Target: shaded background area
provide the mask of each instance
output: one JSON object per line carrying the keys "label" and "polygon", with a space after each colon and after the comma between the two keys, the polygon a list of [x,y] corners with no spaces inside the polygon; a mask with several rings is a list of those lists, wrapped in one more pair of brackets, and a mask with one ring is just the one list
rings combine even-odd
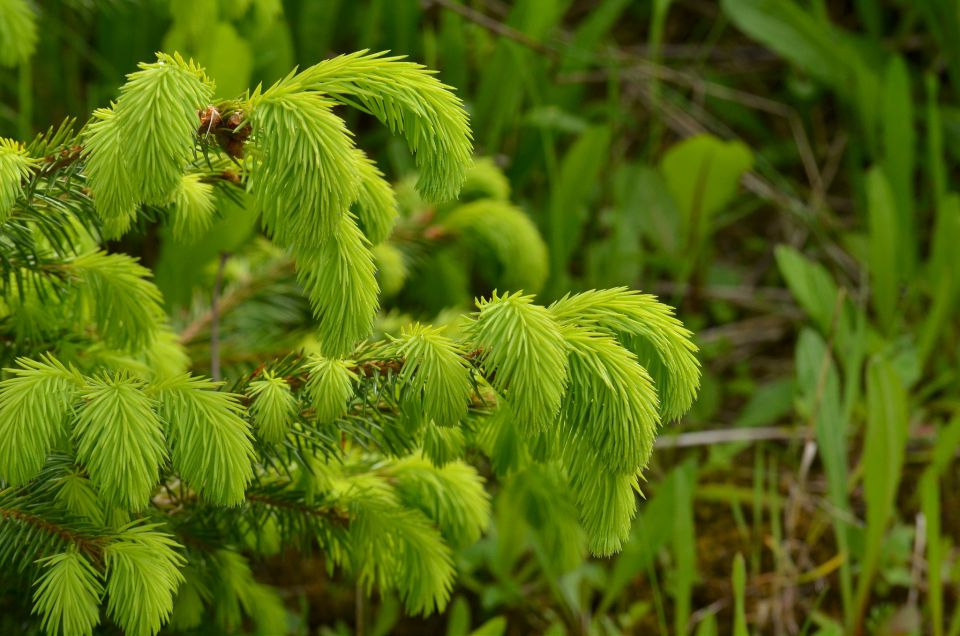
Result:
{"label": "shaded background area", "polygon": [[[0,72],[0,135],[20,137],[109,103],[124,76],[159,49],[196,57],[227,97],[335,54],[366,48],[404,54],[433,68],[462,95],[472,118],[477,154],[489,158],[477,192],[508,195],[532,220],[547,245],[544,263],[518,261],[524,251],[481,235],[467,251],[423,232],[435,212],[410,201],[406,242],[418,245],[414,266],[390,286],[388,254],[379,254],[382,286],[390,292],[380,330],[409,316],[438,319],[507,280],[548,302],[567,291],[624,285],[659,294],[697,335],[704,372],[702,392],[692,414],[661,432],[631,543],[615,559],[586,560],[583,547],[509,497],[498,497],[493,532],[457,556],[461,580],[447,614],[424,621],[403,618],[395,598],[382,598],[357,608],[352,584],[326,577],[321,561],[294,562],[280,555],[259,565],[259,576],[282,587],[291,607],[302,611],[301,634],[369,634],[843,634],[856,627],[873,634],[960,634],[957,579],[960,524],[958,321],[960,202],[953,185],[960,152],[960,5],[954,1],[593,0],[151,1],[39,1],[41,33],[36,55],[16,70]],[[198,369],[209,367],[208,302],[221,253],[246,250],[253,271],[260,262],[253,241],[255,213],[241,210],[197,245],[177,245],[151,226],[119,246],[151,266]],[[231,355],[230,331],[259,333],[258,342],[238,344],[226,367],[253,366],[309,318],[309,310],[283,295],[284,271],[271,271],[263,288],[236,280],[225,302],[225,356]],[[414,168],[399,139],[351,113],[359,143],[401,187]],[[521,232],[505,218],[502,237]]]}

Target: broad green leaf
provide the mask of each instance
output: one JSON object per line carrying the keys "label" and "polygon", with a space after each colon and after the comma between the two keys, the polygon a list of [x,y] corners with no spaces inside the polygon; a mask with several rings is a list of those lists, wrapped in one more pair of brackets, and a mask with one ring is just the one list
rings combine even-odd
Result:
{"label": "broad green leaf", "polygon": [[216,82],[218,94],[227,97],[241,95],[250,85],[254,58],[254,54],[248,42],[228,23],[221,22],[213,29],[205,34],[196,53],[196,59]]}
{"label": "broad green leaf", "polygon": [[845,425],[840,416],[840,381],[836,366],[823,338],[811,330],[803,330],[798,340],[796,357],[798,389],[803,400],[804,410],[815,420],[821,456],[828,478],[828,489],[835,504],[841,509],[847,509],[846,496],[846,440]]}
{"label": "broad green leaf", "polygon": [[624,166],[617,175],[620,190],[619,201],[625,210],[635,210],[644,234],[656,247],[672,256],[681,256],[682,239],[679,235],[681,220],[678,206],[659,171],[651,166],[641,165],[634,167]]}
{"label": "broad green leaf", "polygon": [[599,215],[599,231],[603,237],[590,243],[585,255],[585,282],[595,288],[623,285],[632,286],[640,279],[644,263],[644,238],[648,237],[662,251],[672,254],[677,241],[677,214],[674,202],[656,169],[641,163],[626,163],[619,166],[613,176],[613,203]]}
{"label": "broad green leaf", "polygon": [[927,589],[926,599],[933,636],[942,636],[944,632],[944,609],[942,565],[943,538],[941,534],[941,526],[940,483],[933,471],[927,470],[920,479],[921,510],[926,520],[926,544]]}
{"label": "broad green leaf", "polygon": [[823,333],[829,333],[834,319],[839,291],[830,274],[824,266],[807,258],[795,249],[784,244],[775,248],[775,256],[779,269],[795,299]]}
{"label": "broad green leaf", "polygon": [[507,622],[505,618],[501,616],[497,616],[487,621],[475,630],[470,633],[470,636],[501,636],[506,632]]}
{"label": "broad green leaf", "polygon": [[902,274],[899,266],[901,249],[901,228],[897,218],[896,203],[888,181],[882,169],[874,167],[867,173],[866,180],[869,225],[868,246],[868,264],[872,294],[872,303],[880,324],[885,331],[890,332],[897,317],[897,308],[899,296],[899,285]]}
{"label": "broad green leaf", "polygon": [[866,138],[868,148],[875,150],[881,86],[879,77],[873,70],[861,45],[854,37],[831,24],[826,18],[820,19],[805,11],[798,3],[791,0],[722,0],[723,11],[740,30],[795,65],[815,79],[835,90],[841,98],[856,110],[860,127]]}
{"label": "broad green leaf", "polygon": [[865,547],[857,591],[857,616],[862,616],[868,604],[872,588],[872,581],[878,570],[888,526],[893,521],[896,510],[896,497],[903,465],[909,424],[908,417],[907,394],[896,369],[886,360],[878,358],[871,361],[867,375],[867,418],[863,459],[863,486],[866,511]]}
{"label": "broad green leaf", "polygon": [[793,404],[792,400],[795,389],[795,382],[789,378],[780,378],[759,386],[750,397],[736,421],[736,427],[766,426],[789,413]]}
{"label": "broad green leaf", "polygon": [[723,11],[739,29],[819,80],[834,87],[841,87],[849,78],[846,61],[829,24],[822,23],[790,0],[723,0],[721,4]]}
{"label": "broad green leaf", "polygon": [[703,239],[709,235],[712,217],[726,207],[737,194],[740,179],[744,173],[752,168],[754,159],[751,150],[740,141],[724,141],[710,135],[705,134],[691,137],[671,147],[662,158],[659,167],[669,190],[677,204],[682,220],[681,234],[685,237],[688,249],[698,247]]}
{"label": "broad green leaf", "polygon": [[938,102],[939,86],[939,77],[929,72],[925,75],[926,101],[926,142],[928,163],[926,170],[929,174],[929,182],[933,190],[934,200],[939,208],[947,189],[947,182],[944,146],[944,135],[941,108]]}
{"label": "broad green leaf", "polygon": [[915,135],[913,101],[909,70],[902,57],[896,56],[891,58],[883,77],[882,122],[883,159],[882,164],[896,203],[899,240],[898,267],[908,276],[914,269],[917,250],[914,222],[914,203]]}
{"label": "broad green leaf", "polygon": [[697,624],[697,628],[695,632],[695,636],[718,636],[719,632],[718,631],[717,620],[716,615],[711,613],[704,616],[702,620]]}
{"label": "broad green leaf", "polygon": [[602,0],[584,16],[583,20],[577,25],[571,42],[564,50],[565,58],[563,66],[568,69],[585,67],[598,46],[602,44],[604,37],[617,25],[623,14],[630,6],[632,0]]}
{"label": "broad green leaf", "polygon": [[462,596],[457,595],[451,602],[446,613],[446,629],[445,636],[468,636],[470,624],[471,612],[469,602]]}
{"label": "broad green leaf", "polygon": [[956,416],[949,423],[941,427],[936,438],[937,442],[934,448],[932,460],[929,466],[930,470],[934,471],[938,476],[943,474],[946,469],[951,466],[957,451],[960,447],[960,416]]}

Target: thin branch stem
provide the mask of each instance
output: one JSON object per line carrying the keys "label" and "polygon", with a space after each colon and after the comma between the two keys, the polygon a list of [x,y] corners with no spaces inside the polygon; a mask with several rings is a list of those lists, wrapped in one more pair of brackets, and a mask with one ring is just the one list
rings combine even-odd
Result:
{"label": "thin branch stem", "polygon": [[228,252],[222,252],[220,256],[211,302],[210,315],[211,313],[211,336],[210,347],[211,369],[211,376],[214,381],[220,381],[221,377],[220,360],[219,321],[219,299],[221,292],[224,271],[227,259],[229,258]]}
{"label": "thin branch stem", "polygon": [[[218,314],[222,316],[279,278],[293,272],[293,261],[283,260],[257,278],[253,278],[245,284],[236,287],[218,299]],[[211,325],[214,316],[213,307],[197,317],[182,330],[180,336],[180,343],[186,345],[196,340]]]}

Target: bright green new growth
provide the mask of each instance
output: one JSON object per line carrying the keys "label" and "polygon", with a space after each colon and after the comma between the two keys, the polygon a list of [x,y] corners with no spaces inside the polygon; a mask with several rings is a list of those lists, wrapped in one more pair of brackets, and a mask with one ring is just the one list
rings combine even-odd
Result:
{"label": "bright green new growth", "polygon": [[422,452],[425,457],[436,466],[444,466],[463,457],[466,451],[466,439],[464,433],[460,428],[439,426],[432,421],[426,421],[424,425],[422,447]]}
{"label": "bright green new growth", "polygon": [[352,203],[357,200],[360,187],[360,160],[345,122],[333,113],[334,102],[314,92],[297,92],[278,85],[253,101],[255,105],[250,117],[255,137],[255,151],[248,186],[262,212],[262,225],[282,245],[307,249],[320,245],[337,232]]}
{"label": "bright green new growth", "polygon": [[374,245],[380,244],[391,234],[398,214],[396,197],[392,188],[374,162],[367,157],[361,150],[355,150],[358,154],[358,166],[360,174],[360,187],[356,203],[356,211],[359,224],[369,241]]}
{"label": "bright green new growth", "polygon": [[37,39],[37,29],[35,13],[30,3],[26,0],[0,0],[0,66],[12,66],[26,61],[32,55]]}
{"label": "bright green new growth", "polygon": [[246,487],[252,479],[254,454],[249,426],[242,416],[243,411],[235,395],[217,390],[219,384],[206,379],[182,375],[154,385],[153,394],[159,403],[159,414],[167,424],[174,466],[192,488],[211,502],[229,506],[237,505],[243,501]]}
{"label": "bright green new growth", "polygon": [[132,180],[142,202],[150,204],[167,204],[177,190],[187,162],[191,159],[197,122],[197,111],[213,98],[213,87],[199,67],[182,59],[179,55],[173,56],[158,54],[156,64],[140,64],[141,71],[130,74],[115,107],[118,133],[125,143],[124,154]]}
{"label": "bright green new growth", "polygon": [[119,236],[129,229],[140,203],[165,205],[178,194],[186,165],[192,157],[198,110],[211,101],[214,89],[199,67],[176,56],[157,53],[157,63],[140,65],[140,71],[130,74],[116,103],[95,113],[96,121],[88,127],[86,137],[86,174],[108,236]]}
{"label": "bright green new growth", "polygon": [[[351,524],[350,564],[359,574],[359,579],[369,592],[374,585],[382,589],[398,589],[409,612],[428,614],[445,606],[452,585],[454,572],[450,550],[429,517],[420,511],[406,508],[397,494],[380,479],[372,475],[361,475],[342,485],[335,484],[334,488],[342,505],[349,511],[353,520]],[[390,519],[390,523],[383,523],[383,519]]]}
{"label": "bright green new growth", "polygon": [[547,248],[532,220],[519,209],[507,202],[490,199],[482,199],[456,208],[442,220],[441,225],[457,234],[462,234],[471,250],[480,252],[484,263],[495,262],[503,269],[499,280],[509,288],[533,292],[541,289],[548,273]]}
{"label": "bright green new growth", "polygon": [[481,157],[474,160],[466,174],[460,194],[460,199],[467,202],[477,199],[492,199],[498,201],[508,201],[510,197],[511,187],[509,180],[503,172],[490,157]]}
{"label": "bright green new growth", "polygon": [[71,514],[87,519],[101,525],[104,521],[104,512],[99,500],[99,495],[89,479],[76,472],[72,472],[63,476],[58,482],[60,489],[57,493],[56,498]]}
{"label": "bright green new growth", "polygon": [[138,510],[146,506],[159,477],[160,462],[165,459],[166,453],[163,444],[162,424],[154,411],[154,404],[142,391],[142,382],[118,375],[90,381],[81,394],[83,402],[75,429],[77,441],[77,456],[88,468],[92,481],[110,502],[125,509]]}
{"label": "bright green new growth", "polygon": [[[604,472],[601,466],[580,466],[580,471],[569,469],[571,482],[579,510],[581,522],[588,537],[591,552],[599,556],[609,556],[619,551],[629,535],[631,522],[636,513],[636,495],[639,491],[638,476],[630,474]],[[595,469],[594,475],[582,470],[588,467]]]}
{"label": "bright green new growth", "polygon": [[78,372],[66,367],[52,357],[46,357],[41,361],[20,359],[21,369],[13,369],[13,376],[0,383],[0,439],[5,440],[0,446],[0,479],[12,485],[23,484],[38,475],[53,445],[65,435],[65,425],[75,397],[84,382]]}
{"label": "bright green new growth", "polygon": [[378,282],[382,293],[385,297],[393,296],[402,289],[408,275],[408,268],[406,258],[401,250],[391,243],[381,243],[373,247],[373,253],[377,269]]}
{"label": "bright green new growth", "polygon": [[296,252],[298,279],[311,303],[317,322],[317,335],[325,355],[336,357],[349,353],[359,341],[369,335],[379,304],[375,265],[368,241],[357,226],[353,215],[347,214],[341,217],[336,233],[313,250]]}
{"label": "bright green new growth", "polygon": [[243,500],[245,488],[252,478],[253,449],[248,424],[240,417],[241,407],[233,395],[216,390],[217,385],[203,379],[180,376],[151,385],[125,374],[88,378],[49,357],[42,362],[20,360],[22,368],[11,370],[16,375],[0,384],[0,431],[17,445],[0,445],[0,476],[12,484],[23,483],[38,474],[55,443],[72,436],[76,443],[77,457],[87,469],[97,490],[108,502],[128,510],[139,510],[147,504],[160,477],[161,462],[169,455],[167,443],[172,450],[173,464],[189,485],[202,496],[217,504],[235,505]]}
{"label": "bright green new growth", "polygon": [[577,447],[579,453],[589,455],[595,465],[611,472],[624,472],[632,474],[644,466],[651,452],[659,422],[657,396],[650,376],[638,362],[635,355],[622,347],[613,337],[592,329],[574,326],[563,328],[564,337],[569,346],[569,385],[565,395],[562,416],[562,436]]}
{"label": "bright green new growth", "polygon": [[[332,108],[337,104],[351,105],[375,115],[394,132],[404,134],[422,172],[418,186],[423,194],[439,201],[455,197],[470,161],[471,135],[461,102],[422,66],[377,54],[360,53],[326,60],[297,74],[292,73],[262,93],[258,87],[249,99],[253,154],[247,185],[261,209],[264,227],[283,245],[293,250],[298,260],[298,272],[320,323],[318,335],[326,355],[345,355],[369,330],[378,305],[370,243],[379,243],[388,236],[396,216],[396,200],[377,167],[353,144],[352,135]],[[348,211],[356,204],[357,219]]]}
{"label": "bright green new growth", "polygon": [[[565,572],[579,564],[585,556],[585,542],[584,531],[578,519],[576,502],[569,492],[569,483],[557,462],[546,464],[531,463],[511,473],[504,481],[502,493],[498,498],[497,523],[508,526],[504,531],[515,533],[528,527],[534,531],[542,543],[542,550],[549,556],[548,567],[552,567],[555,573]],[[530,511],[523,520],[515,519],[517,510]]]}
{"label": "bright green new growth", "polygon": [[202,175],[195,173],[182,175],[179,186],[174,194],[171,230],[174,237],[178,240],[185,242],[190,242],[202,236],[212,225],[215,219],[216,211],[216,204],[213,185],[202,181]]}
{"label": "bright green new growth", "polygon": [[136,263],[134,259],[124,254],[108,254],[104,252],[93,252],[77,257],[67,264],[67,272],[77,278],[76,301],[83,315],[89,316],[90,320],[96,324],[98,332],[105,341],[115,348],[139,349],[149,344],[155,337],[165,318],[160,291],[149,281],[150,271]]}
{"label": "bright green new growth", "polygon": [[27,178],[36,162],[28,154],[22,144],[9,139],[0,138],[0,223],[7,220],[16,200],[22,193],[22,181]]}
{"label": "bright green new growth", "polygon": [[[208,612],[221,631],[234,632],[249,620],[271,626],[283,620],[283,604],[268,587],[257,582],[243,553],[272,554],[286,546],[321,547],[329,563],[350,571],[365,589],[395,590],[410,612],[426,614],[446,607],[455,577],[452,548],[474,543],[490,523],[491,503],[480,474],[462,460],[475,444],[486,452],[511,501],[566,565],[588,545],[596,555],[615,552],[630,531],[639,479],[661,420],[678,417],[691,405],[700,377],[690,333],[655,298],[622,289],[583,292],[543,308],[517,288],[535,292],[546,279],[546,251],[533,223],[507,201],[510,183],[489,159],[471,163],[471,135],[461,102],[424,67],[380,54],[357,53],[328,60],[241,99],[215,103],[221,118],[213,120],[212,85],[194,64],[164,54],[132,75],[112,108],[99,110],[79,137],[59,132],[25,150],[13,142],[0,144],[0,211],[28,229],[11,240],[24,241],[52,212],[63,214],[61,234],[28,243],[28,258],[0,251],[7,278],[18,281],[19,296],[8,286],[1,305],[15,341],[48,353],[39,362],[21,357],[0,387],[0,566],[12,563],[33,578],[35,609],[47,634],[90,634],[100,620],[99,604],[127,635],[154,635],[168,622],[179,630],[201,627]],[[117,237],[135,225],[140,205],[167,206],[171,235],[186,242],[211,229],[222,194],[257,205],[263,227],[296,262],[296,279],[312,310],[317,345],[261,366],[222,391],[220,383],[193,376],[149,271],[127,255],[98,251],[98,237]],[[398,216],[397,195],[334,110],[342,104],[370,113],[406,139],[420,169],[419,190],[426,198],[451,199],[464,183],[466,203],[436,206],[425,222],[442,238],[452,236],[513,291],[480,300],[461,337],[418,322],[377,343],[368,342],[379,307],[377,265],[385,287],[396,288],[387,271],[406,267],[405,254],[388,239]],[[66,156],[64,165],[39,163],[46,156]]]}
{"label": "bright green new growth", "polygon": [[672,308],[657,301],[654,296],[620,287],[606,290],[594,290],[574,295],[569,295],[551,305],[550,310],[559,321],[584,326],[591,326],[614,335],[622,344],[636,353],[641,363],[647,366],[655,381],[660,398],[661,416],[668,421],[677,419],[691,407],[699,385],[700,375],[699,363],[695,355],[696,347],[690,339],[692,334],[674,317]]}
{"label": "bright green new growth", "polygon": [[72,550],[38,560],[43,567],[43,573],[37,582],[34,594],[34,612],[43,615],[42,627],[47,634],[69,636],[89,636],[100,621],[99,607],[103,589],[99,574],[84,556]]}
{"label": "bright green new growth", "polygon": [[112,619],[131,636],[152,636],[158,632],[172,610],[174,595],[184,579],[180,571],[185,562],[180,552],[182,548],[170,535],[157,531],[155,525],[131,524],[119,530],[116,538],[104,548],[107,583],[107,610]]}
{"label": "bright green new growth", "polygon": [[387,469],[395,481],[395,486],[401,498],[406,504],[419,509],[426,515],[435,521],[440,530],[453,546],[468,546],[477,541],[488,524],[490,513],[490,498],[474,468],[460,461],[447,463],[441,467],[417,457],[410,457],[391,464]]}
{"label": "bright green new growth", "polygon": [[275,443],[283,439],[291,422],[296,414],[298,405],[286,380],[267,370],[262,375],[263,379],[250,382],[247,394],[252,400],[250,409],[261,438],[268,442]]}
{"label": "bright green new growth", "polygon": [[[373,113],[394,132],[404,135],[421,171],[419,189],[437,201],[454,197],[462,184],[472,149],[471,134],[461,102],[423,66],[378,54],[361,53],[327,60],[298,73],[292,73],[263,92],[259,87],[245,100],[227,104],[241,121],[232,134],[242,134],[251,155],[242,163],[248,190],[260,210],[263,228],[297,257],[298,271],[319,322],[318,337],[327,355],[343,355],[368,333],[378,306],[374,264],[369,245],[388,237],[397,214],[395,198],[379,169],[356,147],[344,121],[332,110],[340,103]],[[172,230],[177,239],[196,235],[209,227],[216,212],[212,186],[196,174],[184,174],[197,142],[200,110],[210,105],[214,90],[200,68],[176,55],[158,54],[158,61],[130,75],[115,105],[97,112],[85,132],[86,173],[107,238],[119,237],[133,226],[139,204],[172,205]]]}
{"label": "bright green new growth", "polygon": [[104,224],[105,237],[119,237],[130,229],[137,212],[138,196],[132,178],[123,159],[127,143],[121,135],[115,104],[110,108],[97,109],[93,114],[93,118],[87,127],[88,133],[85,146],[87,154],[86,172],[96,204],[96,209]]}
{"label": "bright green new growth", "polygon": [[260,627],[259,633],[267,634],[286,622],[286,612],[281,600],[271,588],[256,581],[246,559],[238,553],[222,548],[213,555],[217,566],[217,579],[206,593],[218,597],[216,608],[217,621],[228,633],[233,632],[242,627],[245,613]]}
{"label": "bright green new growth", "polygon": [[491,300],[481,300],[477,303],[479,310],[474,321],[468,328],[468,343],[478,349],[484,369],[494,375],[493,385],[504,396],[521,428],[532,434],[543,432],[551,426],[559,410],[567,380],[567,360],[565,343],[559,325],[545,308],[534,304],[532,296],[508,293],[501,296],[494,294]]}
{"label": "bright green new growth", "polygon": [[307,365],[308,379],[306,385],[306,390],[311,399],[317,421],[321,423],[329,423],[347,413],[348,402],[354,392],[353,385],[357,375],[349,369],[348,363],[342,360],[326,358],[316,355],[311,357]]}
{"label": "bright green new growth", "polygon": [[413,401],[413,412],[422,412],[425,417],[440,426],[451,427],[457,425],[466,414],[472,386],[469,370],[456,343],[442,335],[439,329],[419,324],[415,324],[404,330],[388,349],[389,353],[404,360],[404,365],[399,375],[404,400]]}
{"label": "bright green new growth", "polygon": [[[623,289],[591,291],[566,297],[546,309],[532,304],[532,297],[507,294],[478,302],[479,311],[467,330],[468,343],[479,350],[482,368],[505,403],[491,421],[483,437],[499,473],[510,472],[532,460],[560,460],[569,481],[592,552],[603,556],[617,551],[630,532],[640,471],[647,464],[662,417],[680,415],[688,406],[699,382],[699,369],[688,333],[653,296],[642,296]],[[670,406],[664,408],[658,395],[662,388],[633,350],[644,336],[652,340],[658,354],[681,367],[664,376]],[[650,328],[648,319],[657,321],[659,329]]]}
{"label": "bright green new growth", "polygon": [[472,154],[472,138],[467,117],[460,99],[454,96],[451,88],[441,83],[433,76],[435,72],[415,63],[403,61],[403,57],[386,57],[385,53],[370,53],[362,51],[325,60],[292,78],[293,83],[306,89],[319,91],[344,104],[359,108],[375,116],[393,132],[403,134],[419,168],[418,190],[429,199],[439,201],[455,198],[461,187]]}

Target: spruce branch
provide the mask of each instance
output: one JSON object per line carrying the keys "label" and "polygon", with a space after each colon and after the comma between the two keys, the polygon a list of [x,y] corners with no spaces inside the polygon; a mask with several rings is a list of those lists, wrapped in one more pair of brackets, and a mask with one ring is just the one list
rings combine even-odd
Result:
{"label": "spruce branch", "polygon": [[[323,550],[330,563],[353,573],[361,589],[396,590],[409,612],[428,614],[446,607],[455,577],[452,548],[477,541],[493,514],[482,477],[461,459],[474,443],[485,451],[547,545],[568,559],[588,545],[596,555],[617,551],[629,532],[640,477],[662,419],[677,418],[690,407],[701,376],[690,334],[656,298],[621,289],[587,291],[543,307],[528,294],[543,284],[546,250],[531,220],[509,202],[509,183],[492,162],[471,160],[471,134],[462,102],[425,68],[397,57],[361,52],[327,60],[238,99],[216,102],[212,83],[197,65],[162,53],[130,75],[116,103],[97,111],[78,137],[69,121],[25,145],[0,141],[0,272],[13,345],[61,351],[63,358],[22,359],[0,384],[1,479],[12,486],[0,492],[0,558],[34,574],[34,606],[47,633],[92,633],[105,598],[106,614],[127,634],[154,636],[170,619],[177,628],[199,628],[209,604],[222,631],[235,631],[248,616],[283,612],[275,594],[257,582],[243,553],[268,553],[286,542]],[[253,202],[277,248],[256,262],[258,273],[231,286],[222,256],[211,304],[176,339],[148,271],[132,258],[99,250],[100,240],[165,217],[173,235],[187,241],[211,229],[223,195]],[[418,323],[369,342],[379,305],[383,263],[413,264],[436,244],[489,264],[513,291],[479,300],[461,335]],[[246,324],[238,306],[266,291],[288,298],[319,344],[258,367],[224,391],[219,379],[221,343]],[[394,190],[337,113],[345,105],[371,114],[406,140],[420,170],[418,178]],[[213,380],[191,376],[180,344],[193,342],[209,328]],[[301,344],[298,331],[266,351]],[[143,509],[150,518],[127,522]]]}
{"label": "spruce branch", "polygon": [[290,386],[285,379],[274,375],[268,369],[259,375],[262,379],[255,380],[250,382],[247,394],[250,405],[250,411],[256,424],[261,438],[268,442],[276,443],[285,437],[289,423],[295,418],[298,407],[297,401],[291,390]]}
{"label": "spruce branch", "polygon": [[230,506],[237,505],[242,501],[246,487],[253,478],[254,452],[249,424],[242,418],[243,408],[237,395],[218,390],[219,383],[182,374],[152,386],[152,393],[159,404],[159,415],[168,426],[174,466],[188,483],[202,496],[217,504]]}
{"label": "spruce branch", "polygon": [[79,410],[74,434],[77,441],[77,456],[89,470],[91,478],[107,501],[128,510],[140,510],[146,506],[159,479],[160,464],[167,456],[164,440],[162,423],[155,411],[153,401],[142,391],[143,383],[124,374],[116,374],[88,380],[82,392],[83,404]]}
{"label": "spruce branch", "polygon": [[[65,544],[74,546],[91,557],[99,558],[102,553],[104,541],[102,537],[88,537],[74,531],[65,526],[56,524],[40,516],[26,512],[22,510],[4,505],[7,502],[0,500],[0,515],[5,519],[31,526],[50,536],[57,538]],[[0,497],[2,497],[2,491],[0,491]]]}
{"label": "spruce branch", "polygon": [[420,411],[427,418],[442,426],[455,426],[466,415],[468,402],[472,387],[469,368],[465,362],[463,353],[454,341],[442,335],[440,330],[415,323],[407,329],[384,350],[388,353],[393,353],[402,361],[398,373],[398,379],[403,391],[403,399],[411,412]]}
{"label": "spruce branch", "polygon": [[351,518],[344,509],[333,506],[313,506],[294,500],[286,500],[269,494],[253,492],[247,492],[245,498],[250,502],[275,509],[294,512],[299,515],[318,518],[340,524],[347,524]]}
{"label": "spruce branch", "polygon": [[43,615],[42,627],[49,634],[90,636],[100,621],[99,603],[104,590],[100,574],[85,557],[75,551],[68,551],[41,559],[43,573],[37,582],[34,597],[34,612]]}
{"label": "spruce branch", "polygon": [[115,538],[104,549],[106,576],[107,612],[128,634],[139,636],[154,636],[169,617],[173,607],[173,597],[184,579],[181,570],[186,561],[181,553],[182,548],[171,535],[159,530],[157,524],[146,524],[135,522],[120,529]]}
{"label": "spruce branch", "polygon": [[[118,100],[109,111],[102,111],[99,124],[87,135],[88,173],[95,198],[108,187],[116,188],[118,202],[105,208],[106,218],[129,213],[129,206],[138,203],[167,204],[174,193],[193,151],[198,111],[212,100],[213,87],[200,68],[176,55],[157,53],[157,62],[140,64],[140,70],[129,75]],[[104,154],[111,150],[118,153],[112,157]]]}
{"label": "spruce branch", "polygon": [[14,486],[26,483],[40,472],[53,445],[65,435],[66,420],[72,409],[74,400],[83,385],[83,380],[75,369],[69,368],[49,355],[39,361],[20,359],[21,368],[13,370],[13,376],[0,383],[0,437],[5,441],[0,446],[0,479]]}
{"label": "spruce branch", "polygon": [[372,330],[373,321],[379,306],[379,286],[376,280],[374,260],[367,239],[363,236],[351,214],[345,214],[338,222],[336,234],[311,250],[295,252],[298,279],[311,303],[317,322],[317,336],[325,355],[337,357],[350,353],[359,341],[367,337]]}
{"label": "spruce branch", "polygon": [[0,222],[5,221],[9,216],[15,201],[22,193],[22,183],[34,168],[37,162],[29,156],[22,144],[8,139],[0,138]]}
{"label": "spruce branch", "polygon": [[495,292],[491,299],[477,301],[479,311],[467,330],[467,341],[469,345],[481,350],[481,365],[494,374],[491,382],[511,405],[517,419],[534,434],[544,431],[550,426],[559,410],[567,382],[566,346],[559,326],[547,310],[533,303],[533,297],[520,294],[505,294],[498,296]]}
{"label": "spruce branch", "polygon": [[420,170],[418,189],[431,200],[441,201],[454,198],[460,190],[472,151],[472,136],[461,100],[454,95],[453,89],[436,80],[433,72],[418,64],[406,61],[402,56],[388,57],[385,52],[375,53],[362,51],[325,60],[297,74],[291,74],[260,95],[255,93],[251,100],[255,103],[271,94],[303,90],[316,91],[342,104],[357,108],[375,116],[393,132],[403,134]]}
{"label": "spruce branch", "polygon": [[252,167],[249,172],[248,187],[262,212],[262,224],[269,234],[284,247],[311,249],[322,244],[337,232],[352,203],[357,199],[360,187],[360,160],[345,122],[333,112],[334,102],[316,93],[275,89],[251,99],[255,105],[250,114],[255,142]]}
{"label": "spruce branch", "polygon": [[616,336],[622,344],[636,353],[641,363],[652,373],[660,395],[660,407],[663,418],[667,421],[677,419],[691,407],[700,381],[700,370],[692,335],[673,314],[672,308],[658,301],[656,297],[621,287],[607,290],[594,290],[566,296],[549,307],[551,312],[560,322],[597,328]]}

